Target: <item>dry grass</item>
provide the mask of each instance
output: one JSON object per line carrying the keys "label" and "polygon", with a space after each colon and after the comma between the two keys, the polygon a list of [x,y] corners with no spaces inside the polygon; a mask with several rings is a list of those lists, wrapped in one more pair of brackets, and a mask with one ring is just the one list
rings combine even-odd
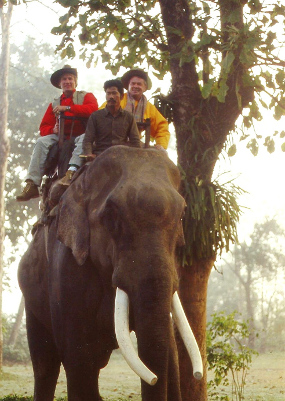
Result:
{"label": "dry grass", "polygon": [[[251,369],[246,381],[245,401],[285,401],[285,355],[280,353],[275,354],[261,355],[255,358]],[[101,371],[100,382],[101,394],[107,401],[124,400],[140,401],[140,382],[136,375],[132,372],[117,350],[113,354],[108,366]],[[32,395],[33,391],[33,377],[31,365],[25,366],[17,365],[15,366],[4,366],[0,386],[0,398],[10,394],[27,395]],[[58,382],[56,393],[57,397],[66,397],[66,386],[64,372],[61,372]]]}

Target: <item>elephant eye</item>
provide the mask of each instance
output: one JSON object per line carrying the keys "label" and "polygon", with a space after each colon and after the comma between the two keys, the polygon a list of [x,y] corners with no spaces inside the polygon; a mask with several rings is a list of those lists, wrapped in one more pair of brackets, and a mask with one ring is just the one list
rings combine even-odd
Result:
{"label": "elephant eye", "polygon": [[182,212],[179,225],[178,227],[177,244],[178,247],[181,247],[185,245],[185,241],[183,229],[183,219],[185,216],[185,211],[187,206],[185,203],[185,206]]}
{"label": "elephant eye", "polygon": [[100,217],[100,221],[103,226],[108,230],[113,237],[120,235],[121,229],[121,223],[117,206],[110,200],[108,200],[106,205]]}
{"label": "elephant eye", "polygon": [[187,205],[185,204],[184,208],[181,215],[181,221],[184,219],[186,212]]}

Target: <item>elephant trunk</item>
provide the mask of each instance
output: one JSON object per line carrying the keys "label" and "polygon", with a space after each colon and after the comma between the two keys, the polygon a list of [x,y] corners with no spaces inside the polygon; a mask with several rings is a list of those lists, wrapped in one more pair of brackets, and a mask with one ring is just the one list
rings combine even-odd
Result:
{"label": "elephant trunk", "polygon": [[[142,362],[136,353],[131,342],[129,334],[129,319],[128,314],[129,304],[128,295],[117,287],[115,310],[115,327],[118,344],[124,357],[131,368],[146,382],[151,385],[155,385],[158,379],[156,374],[150,371],[148,367]],[[192,362],[194,377],[197,379],[201,379],[203,375],[203,368],[201,356],[197,344],[182,307],[177,293],[175,293],[172,300],[172,316],[176,324],[190,356]],[[161,332],[161,342],[153,341],[147,345],[148,349],[147,354],[156,354],[151,350],[156,347],[168,349],[171,338],[166,338],[172,336],[172,332],[170,327],[170,318],[165,318],[165,326]],[[165,362],[160,361],[160,365],[169,364],[169,350],[165,354]],[[139,316],[140,325],[144,325],[144,320]],[[139,344],[150,340],[138,339]],[[146,359],[153,360],[146,355]],[[141,336],[137,330],[137,336]],[[170,358],[175,366],[176,363]],[[149,310],[150,315],[153,312]],[[151,328],[155,331],[155,327]],[[176,351],[171,350],[172,353]],[[163,352],[159,354],[163,355]]]}

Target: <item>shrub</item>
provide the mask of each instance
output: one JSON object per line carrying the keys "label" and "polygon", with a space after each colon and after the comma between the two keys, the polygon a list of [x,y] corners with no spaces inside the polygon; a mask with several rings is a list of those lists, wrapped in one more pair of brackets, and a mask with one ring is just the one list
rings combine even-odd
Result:
{"label": "shrub", "polygon": [[231,391],[232,399],[239,401],[243,399],[246,377],[252,361],[252,356],[258,353],[244,345],[244,344],[249,335],[248,322],[241,322],[236,319],[237,312],[236,311],[226,316],[224,312],[212,314],[212,321],[208,323],[207,340],[207,353],[208,369],[214,371],[214,379],[208,382],[209,396],[211,400],[219,400],[230,401],[229,397],[225,394],[221,395],[217,388],[221,385],[229,386],[229,382],[228,375],[230,375],[232,380],[232,387]]}
{"label": "shrub", "polygon": [[[0,399],[0,401],[33,401],[33,397],[31,396],[19,396],[15,394],[13,395],[8,395],[3,398]],[[67,401],[67,397],[63,398],[57,398],[56,401]]]}
{"label": "shrub", "polygon": [[25,396],[9,395],[2,398],[1,397],[1,401],[32,401],[33,399],[33,397]]}

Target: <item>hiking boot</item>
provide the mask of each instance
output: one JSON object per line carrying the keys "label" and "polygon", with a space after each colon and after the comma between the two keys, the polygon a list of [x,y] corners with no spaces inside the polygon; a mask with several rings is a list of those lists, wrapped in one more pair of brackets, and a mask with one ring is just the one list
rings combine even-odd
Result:
{"label": "hiking boot", "polygon": [[20,202],[21,201],[27,201],[34,198],[38,198],[40,196],[39,192],[38,187],[32,180],[28,180],[26,181],[26,185],[25,187],[20,195],[16,196],[16,200]]}
{"label": "hiking boot", "polygon": [[66,174],[59,182],[59,184],[65,186],[69,186],[74,175],[76,171],[71,170],[67,170]]}

